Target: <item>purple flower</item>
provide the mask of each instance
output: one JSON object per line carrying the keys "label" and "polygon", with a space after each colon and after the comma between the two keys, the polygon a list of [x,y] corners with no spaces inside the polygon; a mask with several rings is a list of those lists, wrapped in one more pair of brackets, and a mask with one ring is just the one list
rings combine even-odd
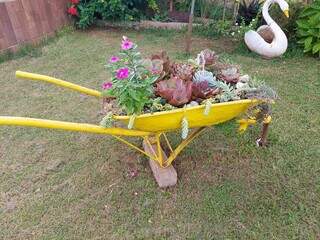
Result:
{"label": "purple flower", "polygon": [[121,68],[117,70],[116,73],[116,77],[121,80],[124,79],[126,79],[129,75],[129,69],[127,68]]}
{"label": "purple flower", "polygon": [[109,61],[111,63],[115,63],[119,61],[120,59],[120,58],[116,56],[112,56]]}
{"label": "purple flower", "polygon": [[123,36],[122,45],[121,43],[121,48],[124,50],[128,50],[132,48],[133,48],[134,45],[132,41],[131,41],[125,36]]}
{"label": "purple flower", "polygon": [[105,90],[109,90],[108,89],[112,88],[112,83],[110,82],[105,82],[102,84],[102,88]]}

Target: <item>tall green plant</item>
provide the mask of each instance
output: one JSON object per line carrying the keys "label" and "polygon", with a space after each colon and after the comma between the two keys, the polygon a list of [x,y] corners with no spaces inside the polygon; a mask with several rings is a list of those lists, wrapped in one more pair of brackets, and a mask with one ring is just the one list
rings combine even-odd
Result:
{"label": "tall green plant", "polygon": [[238,23],[243,22],[247,25],[249,25],[253,19],[255,19],[258,14],[260,10],[260,2],[259,0],[255,0],[247,1],[243,0],[239,2],[241,3],[240,4],[238,12],[237,21]]}
{"label": "tall green plant", "polygon": [[107,66],[112,71],[112,77],[110,82],[103,83],[104,95],[108,96],[112,96],[116,98],[119,106],[125,110],[128,115],[136,115],[140,114],[146,105],[150,103],[150,99],[153,94],[153,84],[159,76],[148,69],[143,65],[143,60],[139,51],[137,51],[137,45],[130,41],[128,38],[124,37],[121,46],[121,50],[118,55],[111,57]]}
{"label": "tall green plant", "polygon": [[297,22],[298,28],[298,32],[297,30],[299,40],[298,43],[302,44],[304,47],[304,52],[308,53],[317,54],[318,54],[320,58],[320,0],[316,0],[311,4],[306,6],[299,16],[299,20]]}

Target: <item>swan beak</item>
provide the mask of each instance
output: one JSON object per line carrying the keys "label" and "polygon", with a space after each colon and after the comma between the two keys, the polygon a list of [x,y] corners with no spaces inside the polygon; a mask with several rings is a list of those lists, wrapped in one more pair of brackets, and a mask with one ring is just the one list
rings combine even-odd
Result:
{"label": "swan beak", "polygon": [[289,18],[289,10],[285,10],[283,11],[285,16],[288,18]]}

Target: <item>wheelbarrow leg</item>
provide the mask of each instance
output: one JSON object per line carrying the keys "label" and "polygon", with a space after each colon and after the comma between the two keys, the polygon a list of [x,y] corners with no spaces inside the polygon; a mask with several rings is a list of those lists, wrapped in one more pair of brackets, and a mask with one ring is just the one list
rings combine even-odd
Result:
{"label": "wheelbarrow leg", "polygon": [[267,142],[267,138],[269,127],[271,121],[271,117],[269,115],[263,122],[262,129],[261,133],[260,138],[259,137],[256,141],[257,146],[260,147],[266,146]]}
{"label": "wheelbarrow leg", "polygon": [[146,138],[143,142],[143,147],[146,153],[147,152],[149,155],[154,156],[158,156],[155,158],[160,159],[160,163],[154,160],[149,158],[149,165],[152,171],[154,176],[157,183],[160,188],[164,188],[172,186],[175,186],[177,182],[177,173],[174,167],[171,165],[164,168],[159,164],[166,162],[167,158],[166,154],[165,153],[162,149],[160,145],[160,140],[159,136],[155,136],[157,137],[150,137]]}

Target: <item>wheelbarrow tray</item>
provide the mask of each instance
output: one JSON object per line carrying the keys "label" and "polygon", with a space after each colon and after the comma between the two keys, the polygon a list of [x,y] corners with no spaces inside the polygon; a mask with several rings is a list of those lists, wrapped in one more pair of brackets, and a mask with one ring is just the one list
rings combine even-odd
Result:
{"label": "wheelbarrow tray", "polygon": [[[243,99],[245,100],[240,100],[229,102],[212,104],[209,114],[207,115],[204,114],[205,106],[203,105],[186,108],[181,108],[168,111],[158,112],[139,115],[136,118],[134,122],[134,129],[142,131],[151,132],[163,132],[175,130],[181,128],[181,122],[184,117],[188,119],[189,128],[193,128],[209,126],[225,122],[234,118],[245,112],[248,108],[257,104],[259,100],[247,99]],[[130,116],[114,116],[114,119],[119,120],[127,124],[130,120]]]}

